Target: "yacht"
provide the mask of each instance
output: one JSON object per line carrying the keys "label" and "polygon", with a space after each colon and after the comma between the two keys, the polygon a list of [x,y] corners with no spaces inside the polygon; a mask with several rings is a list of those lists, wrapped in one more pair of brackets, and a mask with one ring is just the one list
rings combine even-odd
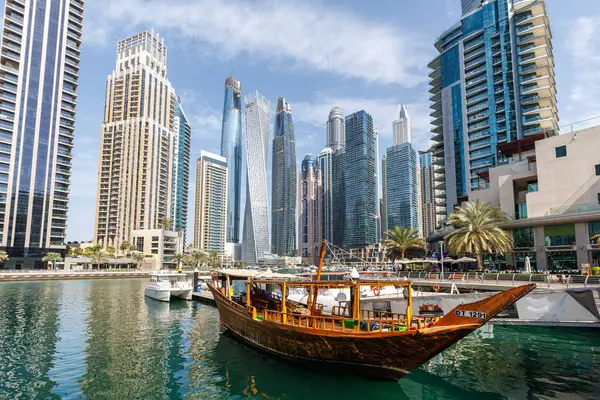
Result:
{"label": "yacht", "polygon": [[146,287],[144,292],[145,296],[149,297],[156,300],[168,302],[173,298],[179,298],[189,300],[192,298],[192,283],[188,281],[186,275],[182,273],[167,271],[155,271],[151,276],[150,282]]}

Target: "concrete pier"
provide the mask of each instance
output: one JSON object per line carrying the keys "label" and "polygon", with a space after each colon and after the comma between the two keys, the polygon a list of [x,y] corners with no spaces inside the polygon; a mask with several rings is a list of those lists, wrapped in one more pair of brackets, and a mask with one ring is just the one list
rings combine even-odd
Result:
{"label": "concrete pier", "polygon": [[196,292],[192,293],[192,299],[208,305],[215,306],[216,308],[216,303],[213,296],[209,291],[203,290],[202,292],[198,293]]}

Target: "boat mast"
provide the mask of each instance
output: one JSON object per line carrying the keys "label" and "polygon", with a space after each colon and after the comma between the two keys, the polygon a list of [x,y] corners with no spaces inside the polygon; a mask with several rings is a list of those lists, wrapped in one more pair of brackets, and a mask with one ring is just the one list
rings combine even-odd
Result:
{"label": "boat mast", "polygon": [[[319,263],[317,273],[316,280],[317,282],[321,280],[321,276],[324,260],[326,253],[326,244],[328,243],[324,239],[321,246]],[[313,297],[311,305],[311,315],[315,315],[315,311],[316,307],[318,292],[318,287],[313,287]]]}

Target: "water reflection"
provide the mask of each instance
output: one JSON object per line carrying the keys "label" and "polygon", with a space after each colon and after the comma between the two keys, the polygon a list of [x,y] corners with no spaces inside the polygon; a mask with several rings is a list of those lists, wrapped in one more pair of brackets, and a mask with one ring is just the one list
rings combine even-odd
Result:
{"label": "water reflection", "polygon": [[329,365],[312,365],[302,368],[256,351],[220,332],[218,313],[214,308],[190,302],[164,303],[144,298],[142,290],[147,280],[0,283],[0,398],[11,398],[170,399],[309,399],[313,398],[342,399],[453,399],[590,398],[600,392],[600,339],[595,331],[590,332],[565,329],[495,327],[494,331],[466,338],[399,382],[375,382],[359,378]]}

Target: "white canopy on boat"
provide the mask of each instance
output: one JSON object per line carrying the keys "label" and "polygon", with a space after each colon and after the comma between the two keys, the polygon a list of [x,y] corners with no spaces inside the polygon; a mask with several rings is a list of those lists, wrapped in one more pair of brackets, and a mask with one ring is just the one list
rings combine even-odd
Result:
{"label": "white canopy on boat", "polygon": [[273,272],[256,270],[236,269],[223,269],[221,270],[216,270],[215,273],[226,275],[233,277],[240,278],[248,278],[271,279],[280,279],[284,280],[291,279],[303,279],[298,275],[277,273]]}

